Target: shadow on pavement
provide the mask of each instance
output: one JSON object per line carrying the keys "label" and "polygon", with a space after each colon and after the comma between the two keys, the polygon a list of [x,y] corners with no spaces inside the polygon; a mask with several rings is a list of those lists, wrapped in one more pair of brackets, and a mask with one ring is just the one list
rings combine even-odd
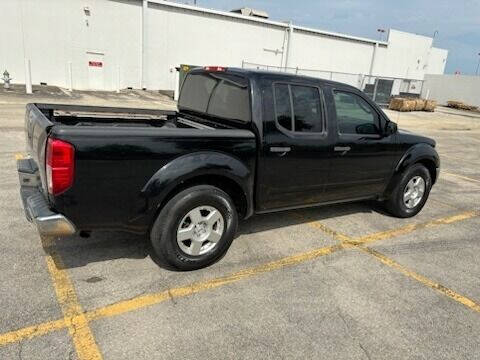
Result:
{"label": "shadow on pavement", "polygon": [[[168,270],[174,270],[167,265],[159,261],[151,251],[148,236],[137,235],[121,232],[105,231],[93,232],[89,238],[83,238],[77,235],[66,238],[51,239],[42,243],[46,254],[56,254],[62,259],[62,263],[56,262],[57,268],[73,268],[85,266],[90,263],[108,261],[122,258],[137,259],[143,259],[149,256],[159,266]],[[382,208],[374,202],[355,203],[334,205],[259,215],[253,217],[240,223],[237,236],[257,233],[305,223],[313,221],[321,221],[326,219],[358,213],[383,212]]]}

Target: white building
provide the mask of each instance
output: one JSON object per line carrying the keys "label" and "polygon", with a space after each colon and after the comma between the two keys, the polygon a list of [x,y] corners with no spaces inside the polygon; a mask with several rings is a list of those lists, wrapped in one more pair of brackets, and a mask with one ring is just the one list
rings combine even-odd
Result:
{"label": "white building", "polygon": [[175,89],[178,77],[175,68],[182,64],[236,66],[249,66],[253,63],[280,67],[299,68],[298,72],[314,75],[322,73],[303,69],[313,69],[331,72],[330,77],[336,80],[360,84],[363,75],[422,80],[425,74],[443,74],[448,51],[432,47],[432,38],[398,31],[390,30],[386,42],[318,30],[241,14],[218,11],[158,0],[0,0],[0,10],[3,15],[0,25],[0,71],[7,69],[16,83],[25,83],[25,59],[30,59],[33,84],[45,83],[66,88],[108,90],[126,87],[169,90]]}

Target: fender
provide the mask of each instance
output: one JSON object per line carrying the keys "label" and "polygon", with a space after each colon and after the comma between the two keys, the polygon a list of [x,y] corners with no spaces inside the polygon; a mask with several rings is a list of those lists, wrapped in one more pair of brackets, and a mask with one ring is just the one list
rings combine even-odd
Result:
{"label": "fender", "polygon": [[142,195],[147,201],[147,213],[155,212],[166,197],[174,188],[182,183],[199,176],[206,175],[216,175],[229,178],[241,187],[247,200],[247,218],[253,211],[253,197],[254,175],[250,169],[242,162],[237,158],[231,155],[219,152],[209,151],[186,154],[171,161],[158,170],[147,183],[141,191]]}
{"label": "fender", "polygon": [[392,176],[387,187],[385,191],[385,197],[387,197],[391,194],[396,183],[398,179],[405,169],[416,163],[426,161],[432,162],[435,165],[436,171],[432,179],[432,186],[438,178],[438,176],[440,165],[440,161],[439,156],[437,152],[434,147],[428,144],[424,143],[419,143],[409,148],[406,152],[400,159],[396,165],[393,172]]}
{"label": "fender", "polygon": [[440,167],[440,161],[439,156],[435,148],[427,144],[423,143],[419,143],[409,148],[405,154],[401,158],[395,168],[394,173],[400,173],[407,168],[412,165],[423,160],[432,161],[435,165],[436,169]]}

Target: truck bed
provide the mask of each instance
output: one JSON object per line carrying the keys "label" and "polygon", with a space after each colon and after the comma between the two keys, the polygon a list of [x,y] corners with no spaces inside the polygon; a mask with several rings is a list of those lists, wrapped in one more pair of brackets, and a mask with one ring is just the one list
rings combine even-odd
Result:
{"label": "truck bed", "polygon": [[146,127],[153,127],[160,128],[164,126],[171,127],[179,127],[186,128],[195,126],[189,123],[186,124],[181,122],[177,123],[178,116],[176,111],[134,108],[107,107],[47,104],[34,104],[44,115],[48,120],[54,124],[58,124],[74,126],[105,126]]}
{"label": "truck bed", "polygon": [[[173,160],[192,153],[206,153],[229,154],[248,166],[253,182],[256,160],[256,141],[255,134],[249,130],[230,127],[213,127],[190,119],[174,111],[47,104],[28,104],[25,122],[25,129],[27,137],[27,150],[38,167],[42,187],[50,208],[62,213],[72,220],[81,230],[85,223],[91,228],[123,228],[133,231],[143,231],[153,211],[145,193],[147,184],[154,175],[164,166]],[[45,155],[46,142],[49,137],[60,139],[73,145],[75,149],[75,176],[73,186],[58,196],[49,195],[46,186]],[[100,203],[108,212],[99,217],[95,210]],[[124,199],[119,203],[118,198]]]}

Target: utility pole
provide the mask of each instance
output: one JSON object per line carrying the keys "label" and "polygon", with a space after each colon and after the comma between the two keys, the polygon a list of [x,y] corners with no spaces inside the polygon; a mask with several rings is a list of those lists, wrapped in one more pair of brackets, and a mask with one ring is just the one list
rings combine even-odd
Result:
{"label": "utility pole", "polygon": [[476,75],[478,75],[479,68],[480,64],[480,53],[478,53],[479,58],[476,69]]}

